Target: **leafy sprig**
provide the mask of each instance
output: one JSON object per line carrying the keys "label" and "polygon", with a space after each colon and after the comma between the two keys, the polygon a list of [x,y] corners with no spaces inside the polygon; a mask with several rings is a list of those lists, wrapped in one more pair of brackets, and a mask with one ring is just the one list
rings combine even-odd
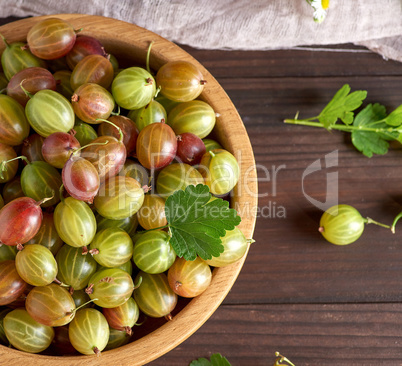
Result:
{"label": "leafy sprig", "polygon": [[165,213],[168,224],[163,228],[167,227],[171,236],[170,242],[177,255],[187,260],[194,260],[198,256],[205,260],[220,256],[224,249],[221,238],[225,235],[227,230],[232,230],[241,223],[241,219],[236,210],[229,208],[229,202],[219,198],[211,200],[211,196],[208,185],[199,184],[196,186],[190,185],[184,190],[178,190],[167,198],[165,205]]}
{"label": "leafy sprig", "polygon": [[377,103],[368,105],[355,116],[355,112],[362,104],[367,95],[367,91],[361,90],[352,92],[349,85],[345,84],[334,96],[331,100],[317,116],[305,119],[299,119],[297,114],[294,119],[284,119],[285,123],[325,128],[330,131],[333,130],[338,130],[351,133],[352,142],[356,149],[363,153],[366,157],[371,157],[375,154],[382,155],[387,153],[389,148],[389,141],[396,140],[402,143],[402,105],[387,115],[385,107]]}
{"label": "leafy sprig", "polygon": [[231,366],[231,365],[227,359],[220,354],[218,353],[214,353],[216,354],[211,355],[210,360],[209,360],[205,358],[198,358],[198,359],[191,362],[189,366]]}

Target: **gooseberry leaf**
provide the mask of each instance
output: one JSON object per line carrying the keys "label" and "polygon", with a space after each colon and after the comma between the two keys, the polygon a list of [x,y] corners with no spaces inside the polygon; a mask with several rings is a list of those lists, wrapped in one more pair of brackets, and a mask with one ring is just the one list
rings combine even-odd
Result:
{"label": "gooseberry leaf", "polygon": [[210,360],[210,362],[208,359],[204,358],[198,358],[198,359],[191,362],[189,366],[231,366],[231,365],[227,359],[217,352],[216,354],[211,355]]}
{"label": "gooseberry leaf", "polygon": [[355,91],[350,93],[351,88],[348,84],[344,84],[342,88],[338,90],[330,102],[323,109],[318,117],[318,119],[323,126],[328,129],[334,124],[340,119],[345,123],[343,124],[349,125],[353,123],[353,118],[354,116],[353,111],[360,107],[363,101],[367,95],[367,91],[361,90]]}
{"label": "gooseberry leaf", "polygon": [[386,116],[384,120],[386,123],[388,125],[396,127],[401,126],[402,122],[402,105],[401,105],[398,107],[387,116]]}
{"label": "gooseberry leaf", "polygon": [[367,105],[356,117],[353,125],[357,128],[353,130],[351,136],[352,142],[355,147],[367,157],[371,157],[375,154],[383,155],[388,152],[389,145],[386,140],[397,138],[395,133],[387,135],[383,132],[381,133],[374,131],[364,131],[358,128],[366,127],[367,128],[374,128],[380,130],[386,131],[387,126],[385,122],[382,122],[386,116],[386,110],[384,106],[377,103]]}
{"label": "gooseberry leaf", "polygon": [[165,204],[165,213],[171,235],[170,243],[178,256],[188,260],[195,260],[197,255],[205,260],[220,256],[224,249],[221,238],[225,235],[227,230],[232,230],[242,221],[235,209],[229,208],[229,203],[219,198],[211,200],[211,196],[208,185],[199,184],[196,186],[190,185],[184,190],[178,190],[168,197]]}

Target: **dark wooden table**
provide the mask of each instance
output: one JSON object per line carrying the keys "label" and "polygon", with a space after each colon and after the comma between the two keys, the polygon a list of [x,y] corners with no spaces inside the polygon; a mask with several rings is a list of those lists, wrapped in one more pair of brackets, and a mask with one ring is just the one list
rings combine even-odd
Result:
{"label": "dark wooden table", "polygon": [[[378,55],[352,45],[339,45],[329,51],[289,50],[247,52],[196,50],[186,46],[182,47],[199,60],[217,79],[225,89],[240,113],[253,145],[259,177],[259,213],[252,246],[239,278],[223,303],[209,320],[193,335],[178,347],[149,365],[154,366],[186,366],[194,359],[218,352],[227,357],[233,366],[269,366],[274,363],[275,351],[280,351],[297,366],[402,365],[402,225],[394,236],[388,229],[368,225],[359,241],[347,246],[335,246],[325,241],[317,230],[322,212],[307,197],[325,202],[327,174],[337,174],[339,203],[351,204],[364,215],[388,224],[402,209],[402,150],[398,143],[392,145],[388,154],[369,159],[355,150],[348,134],[283,124],[283,118],[292,118],[298,110],[302,118],[316,115],[344,83],[350,84],[353,90],[362,89],[369,91],[366,103],[380,102],[390,111],[402,103],[402,65],[393,61],[386,61]],[[306,168],[317,160],[321,162],[322,169],[303,178]],[[325,168],[325,156],[337,153],[338,161],[336,166]]]}
{"label": "dark wooden table", "polygon": [[[317,230],[322,211],[310,202],[306,196],[325,203],[327,174],[337,174],[339,202],[354,206],[364,215],[389,224],[402,209],[402,151],[399,143],[391,144],[389,154],[367,158],[355,150],[348,134],[285,124],[283,118],[292,118],[298,110],[301,118],[317,115],[338,89],[347,82],[353,90],[362,89],[369,91],[365,104],[378,102],[386,106],[388,111],[402,104],[402,65],[361,48],[342,44],[330,51],[290,50],[250,52],[197,50],[187,47],[182,47],[199,60],[220,82],[239,111],[252,142],[259,176],[259,215],[251,248],[239,278],[220,308],[197,332],[181,345],[151,365],[186,365],[195,358],[218,352],[226,356],[233,366],[268,366],[273,364],[275,351],[285,354],[296,366],[385,365],[402,365],[402,228],[394,235],[386,229],[369,224],[358,241],[348,246],[337,246],[327,243]],[[323,169],[302,178],[306,168],[318,159]],[[325,156],[338,155],[338,166],[325,168]]]}

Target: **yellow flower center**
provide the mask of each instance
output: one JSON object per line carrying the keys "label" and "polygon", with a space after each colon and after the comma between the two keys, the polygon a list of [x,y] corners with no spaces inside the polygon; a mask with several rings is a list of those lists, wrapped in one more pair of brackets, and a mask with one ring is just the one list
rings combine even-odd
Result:
{"label": "yellow flower center", "polygon": [[328,9],[330,1],[331,0],[321,0],[322,8],[324,9]]}

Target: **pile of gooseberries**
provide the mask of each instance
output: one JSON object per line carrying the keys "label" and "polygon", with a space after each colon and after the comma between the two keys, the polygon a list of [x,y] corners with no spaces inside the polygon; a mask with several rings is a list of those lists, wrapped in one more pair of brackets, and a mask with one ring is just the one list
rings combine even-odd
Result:
{"label": "pile of gooseberries", "polygon": [[145,67],[134,65],[121,69],[117,58],[107,52],[100,41],[76,30],[67,22],[56,17],[38,21],[29,31],[26,42],[8,42],[2,37],[6,47],[1,56],[0,91],[0,343],[29,353],[68,354],[78,353],[91,355],[123,345],[135,339],[134,326],[158,318],[171,319],[179,299],[197,297],[210,285],[213,267],[226,266],[240,259],[247,250],[248,242],[239,228],[227,232],[222,240],[225,250],[220,257],[205,261],[198,257],[193,262],[178,257],[172,247],[169,232],[157,228],[166,226],[165,201],[171,194],[190,185],[207,184],[212,195],[225,196],[231,192],[240,177],[237,159],[210,136],[218,115],[208,103],[198,98],[207,84],[198,68],[188,61],[169,61],[158,70],[151,70],[147,59]]}

